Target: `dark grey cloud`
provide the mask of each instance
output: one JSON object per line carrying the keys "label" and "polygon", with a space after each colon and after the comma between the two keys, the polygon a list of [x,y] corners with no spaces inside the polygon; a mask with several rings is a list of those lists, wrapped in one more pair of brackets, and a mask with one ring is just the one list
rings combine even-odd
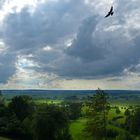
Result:
{"label": "dark grey cloud", "polygon": [[64,1],[58,2],[52,2],[42,3],[37,6],[34,13],[30,13],[30,7],[26,7],[19,13],[15,13],[17,12],[8,15],[5,19],[4,24],[4,30],[3,32],[4,36],[3,38],[7,45],[9,45],[11,50],[21,51],[24,52],[24,51],[28,53],[33,49],[41,47],[47,45],[59,43],[61,39],[74,33],[79,25],[81,21],[85,16],[85,13],[88,14],[88,10],[82,1],[78,1],[80,5],[78,7],[78,3],[73,1],[73,0],[69,2],[62,0]]}
{"label": "dark grey cloud", "polygon": [[[2,25],[0,35],[3,40],[8,48],[8,52],[13,52],[13,57],[15,57],[19,55],[21,56],[27,54],[33,54],[34,56],[34,61],[37,61],[41,66],[48,65],[49,62],[53,60],[58,58],[59,51],[58,52],[55,50],[48,52],[44,52],[40,50],[47,45],[51,45],[53,47],[57,47],[58,45],[56,44],[63,44],[60,42],[64,42],[64,40],[75,34],[80,24],[82,19],[89,15],[90,11],[87,6],[86,6],[82,0],[77,2],[73,0],[69,1],[63,0],[60,2],[55,2],[51,1],[49,2],[39,3],[33,13],[30,12],[30,7],[27,6],[24,8],[19,12],[14,12],[10,13],[6,16]],[[3,69],[8,72],[6,77],[4,74],[2,76],[5,80],[12,76],[16,71],[16,67],[13,65],[13,61],[14,62],[18,61],[8,56],[6,57],[9,58],[9,63],[11,63],[8,68],[4,64],[4,60],[0,60],[3,65]],[[59,46],[59,50],[60,50],[64,46],[60,45]],[[10,67],[12,68],[10,71]],[[3,81],[2,79],[1,82]]]}
{"label": "dark grey cloud", "polygon": [[[118,75],[123,74],[124,70],[127,69],[131,70],[130,67],[134,67],[139,64],[140,54],[139,40],[140,36],[140,28],[137,26],[139,19],[136,20],[137,16],[137,13],[134,13],[136,7],[138,8],[135,2],[131,8],[131,3],[126,4],[126,8],[122,12],[122,8],[118,9],[118,14],[114,15],[114,17],[107,19],[101,19],[101,17],[92,16],[88,18],[84,21],[82,25],[79,29],[79,31],[70,48],[64,50],[65,56],[58,60],[57,59],[53,65],[56,67],[48,70],[50,70],[61,76],[67,77],[80,78],[94,78],[99,77],[114,76]],[[128,21],[127,17],[128,13],[133,15],[132,19]],[[43,69],[47,70],[48,66]],[[121,18],[119,18],[119,14],[121,14]],[[119,4],[118,7],[122,7]],[[127,8],[130,7],[130,9]]]}
{"label": "dark grey cloud", "polygon": [[97,26],[98,17],[96,20],[96,17],[91,17],[89,18],[84,21],[82,26],[80,27],[79,32],[71,47],[67,49],[66,53],[72,56],[78,57],[84,61],[94,61],[99,59],[104,58],[104,52],[102,51],[106,51],[104,47],[104,50],[103,48],[98,46],[99,45],[98,40],[95,40],[95,42],[93,42],[94,40],[92,35],[95,30],[96,30],[96,24]]}
{"label": "dark grey cloud", "polygon": [[[130,33],[132,29],[126,27],[122,25],[122,22],[118,22],[118,20],[114,18],[115,19],[109,19],[115,21],[113,24],[108,22],[110,21],[109,20],[101,22],[101,24],[99,18],[95,17],[90,17],[85,20],[79,30],[79,32],[73,43],[70,48],[69,48],[64,51],[65,55],[66,56],[60,57],[62,58],[57,60],[51,65],[50,70],[47,65],[43,69],[47,71],[48,70],[52,72],[52,71],[59,75],[64,77],[81,78],[86,78],[90,79],[93,78],[97,78],[109,76],[114,76],[122,74],[125,69],[127,69],[131,70],[130,67],[135,66],[139,63],[140,56],[139,54],[140,50],[139,43],[140,45],[139,39],[140,35],[135,32]],[[134,35],[137,34],[137,36]]]}
{"label": "dark grey cloud", "polygon": [[0,76],[1,74],[0,79],[0,83],[6,83],[10,76],[14,74],[16,70],[15,65],[16,65],[15,62],[16,59],[14,55],[9,53],[5,54],[0,54]]}
{"label": "dark grey cloud", "polygon": [[[13,56],[9,56],[7,61],[8,67],[4,67],[4,62],[3,57],[0,61],[3,65],[3,70],[8,69],[6,76],[3,76],[5,80],[1,80],[1,82],[4,81],[10,77],[16,72],[16,68],[14,64],[17,60],[15,60],[16,56],[21,55],[19,56],[25,55],[32,54],[32,57],[27,59],[30,59],[40,66],[31,68],[41,73],[51,73],[67,78],[97,78],[109,76],[113,76],[123,74],[124,70],[127,69],[135,71],[138,66],[140,58],[140,46],[139,48],[140,28],[139,24],[140,20],[138,14],[140,10],[138,6],[138,0],[128,2],[127,0],[119,1],[118,0],[115,8],[115,12],[114,16],[106,19],[105,20],[104,15],[94,15],[97,11],[92,14],[88,4],[87,6],[83,0],[76,1],[74,0],[66,1],[68,0],[60,0],[62,1],[55,2],[51,1],[43,3],[38,4],[38,5],[32,14],[30,11],[30,7],[26,7],[18,13],[11,13],[6,16],[1,30],[1,37],[4,41],[8,48],[8,52],[12,52]],[[67,47],[65,42],[69,39],[73,40],[71,46]],[[51,50],[44,50],[43,47],[50,46]],[[93,9],[98,8],[93,5]],[[12,68],[11,73],[10,68]]]}

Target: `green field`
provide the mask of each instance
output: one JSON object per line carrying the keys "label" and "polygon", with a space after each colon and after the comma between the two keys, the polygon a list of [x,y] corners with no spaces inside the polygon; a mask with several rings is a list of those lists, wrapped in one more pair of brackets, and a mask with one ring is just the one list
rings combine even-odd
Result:
{"label": "green field", "polygon": [[[77,120],[71,121],[70,124],[70,133],[72,137],[73,140],[94,140],[94,138],[92,138],[86,135],[85,131],[87,119],[86,117],[89,112],[89,108],[86,103],[87,99],[88,98],[81,98],[84,96],[79,95],[75,95],[78,97],[74,100],[71,99],[70,100],[60,97],[59,98],[54,96],[47,98],[39,97],[39,95],[34,96],[36,97],[33,96],[33,100],[36,105],[47,104],[55,104],[61,107],[60,103],[61,104],[63,102],[73,102],[82,103],[82,107],[81,111],[82,117]],[[120,133],[118,134],[124,133],[127,131],[124,129],[124,125],[126,118],[125,114],[125,110],[129,108],[130,111],[136,107],[138,105],[140,105],[140,95],[138,95],[137,94],[138,98],[135,97],[136,95],[134,97],[136,98],[128,98],[127,100],[127,96],[129,97],[131,95],[126,95],[125,94],[126,98],[121,98],[121,96],[119,95],[115,95],[115,97],[112,97],[109,102],[110,102],[110,107],[111,107],[108,114],[108,123],[109,121],[107,128],[112,129],[118,132]],[[0,140],[13,140],[8,138],[2,137],[0,137]],[[116,108],[119,108],[120,112],[121,113],[116,113]],[[7,99],[6,102],[7,105],[11,100],[12,99]],[[111,137],[110,139],[107,140],[116,140]],[[69,98],[72,97],[73,99],[73,96],[67,95]],[[132,94],[131,96],[133,97]],[[131,134],[130,136],[132,136]]]}
{"label": "green field", "polygon": [[[86,135],[84,131],[86,125],[87,119],[85,118],[81,118],[75,121],[71,122],[70,128],[70,132],[72,136],[73,140],[94,140],[94,138],[88,137]],[[120,132],[124,132],[124,130],[118,127],[111,125],[109,125],[108,128],[112,128]],[[108,140],[112,140],[114,139],[110,139]]]}
{"label": "green field", "polygon": [[40,104],[44,103],[53,104],[58,104],[62,102],[62,100],[51,100],[41,99],[37,99],[39,100],[35,100],[34,99],[35,103]]}
{"label": "green field", "polygon": [[87,119],[85,118],[81,118],[75,121],[71,122],[70,128],[70,132],[72,136],[73,140],[94,140],[88,137],[85,137],[84,133],[85,125],[87,121]]}
{"label": "green field", "polygon": [[0,140],[11,140],[11,139],[3,137],[0,137]]}

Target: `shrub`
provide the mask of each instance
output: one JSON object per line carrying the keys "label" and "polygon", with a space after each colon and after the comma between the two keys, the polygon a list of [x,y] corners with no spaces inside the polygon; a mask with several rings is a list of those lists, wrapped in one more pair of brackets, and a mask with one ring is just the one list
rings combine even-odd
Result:
{"label": "shrub", "polygon": [[117,136],[115,140],[134,140],[129,133],[125,132],[126,133],[122,133]]}
{"label": "shrub", "polygon": [[124,118],[123,116],[116,116],[118,117],[114,117],[113,116],[112,121],[115,121],[119,119]]}
{"label": "shrub", "polygon": [[107,137],[111,138],[115,138],[119,133],[118,130],[117,130],[113,128],[107,128]]}

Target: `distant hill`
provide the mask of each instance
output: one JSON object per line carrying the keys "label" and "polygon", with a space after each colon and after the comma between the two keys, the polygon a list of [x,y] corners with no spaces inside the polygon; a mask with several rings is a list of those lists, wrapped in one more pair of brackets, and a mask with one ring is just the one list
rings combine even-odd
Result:
{"label": "distant hill", "polygon": [[[91,93],[89,94],[93,93],[93,94],[97,91],[95,90],[1,90],[2,92],[2,94],[74,94],[72,93],[77,94],[87,94]],[[134,94],[132,93],[136,94],[140,94],[140,90],[103,90],[107,93],[112,94]]]}
{"label": "distant hill", "polygon": [[78,94],[82,94],[95,93],[95,90],[1,90],[2,92],[2,94],[74,94],[72,93]]}
{"label": "distant hill", "polygon": [[[56,99],[63,99],[70,96],[77,96],[81,98],[86,96],[90,96],[94,94],[95,94],[96,90],[1,90],[1,92],[3,95],[5,99],[10,99],[15,96],[20,95],[29,95],[33,97],[33,99],[49,99],[47,98]],[[125,95],[123,96],[130,95],[128,96],[132,95],[134,96],[135,94],[140,95],[140,91],[136,90],[103,90],[107,93],[113,96],[121,96]]]}

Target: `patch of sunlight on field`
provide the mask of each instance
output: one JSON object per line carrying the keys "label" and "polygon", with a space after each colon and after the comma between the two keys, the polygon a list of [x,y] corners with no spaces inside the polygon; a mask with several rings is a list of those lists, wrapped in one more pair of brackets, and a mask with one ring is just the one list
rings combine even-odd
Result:
{"label": "patch of sunlight on field", "polygon": [[119,118],[121,119],[116,120],[116,123],[120,124],[124,124],[125,122],[125,117],[123,118]]}
{"label": "patch of sunlight on field", "polygon": [[40,100],[35,100],[35,103],[40,104],[44,103],[53,104],[59,104],[63,101],[61,100],[51,100],[39,99]]}
{"label": "patch of sunlight on field", "polygon": [[111,120],[115,117],[119,116],[123,116],[123,118],[121,118],[115,121],[118,122],[116,123],[123,124],[125,122],[125,118],[126,118],[124,114],[125,110],[125,109],[120,108],[123,106],[118,106],[121,112],[118,114],[116,114],[116,109],[114,109],[114,108],[110,110],[108,115],[108,119]]}
{"label": "patch of sunlight on field", "polygon": [[85,125],[87,121],[87,119],[85,118],[81,118],[75,121],[72,121],[71,125],[70,126],[70,132],[72,136],[73,140],[93,140],[93,137],[92,139],[88,137],[85,137],[84,134]]}
{"label": "patch of sunlight on field", "polygon": [[139,100],[135,100],[123,101],[113,101],[109,102],[112,104],[110,105],[118,106],[127,107],[131,105],[135,105],[133,106],[138,105],[140,104],[140,100],[138,99]]}
{"label": "patch of sunlight on field", "polygon": [[115,115],[116,117],[116,114],[115,109],[111,109],[109,112],[108,117],[109,120],[112,120]]}
{"label": "patch of sunlight on field", "polygon": [[0,137],[0,140],[11,140],[11,139],[3,137]]}
{"label": "patch of sunlight on field", "polygon": [[120,106],[119,108],[121,112],[119,113],[121,114],[116,114],[116,109],[112,108],[114,109],[110,109],[109,113],[109,117],[108,115],[109,119],[112,119],[113,117],[120,116],[124,116],[124,112],[125,110],[123,108],[122,110]]}

